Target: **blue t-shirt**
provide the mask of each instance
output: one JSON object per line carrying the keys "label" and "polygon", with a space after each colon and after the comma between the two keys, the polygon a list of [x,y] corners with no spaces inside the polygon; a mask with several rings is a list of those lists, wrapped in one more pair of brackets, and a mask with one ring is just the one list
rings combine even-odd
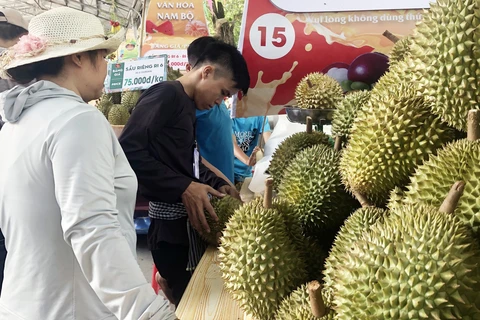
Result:
{"label": "blue t-shirt", "polygon": [[234,173],[233,160],[234,156],[232,138],[232,121],[229,110],[225,106],[223,101],[219,106],[215,106],[209,110],[196,110],[196,133],[197,143],[199,147],[201,156],[218,169],[233,183],[234,181]]}
{"label": "blue t-shirt", "polygon": [[[257,116],[259,117],[239,118],[233,119],[233,131],[239,146],[247,156],[250,156],[257,145],[261,134],[264,120],[264,116]],[[246,177],[252,177],[252,168],[245,164],[235,157],[234,164],[235,179],[238,181],[242,181]],[[266,132],[270,131],[268,118],[265,123],[264,131]]]}

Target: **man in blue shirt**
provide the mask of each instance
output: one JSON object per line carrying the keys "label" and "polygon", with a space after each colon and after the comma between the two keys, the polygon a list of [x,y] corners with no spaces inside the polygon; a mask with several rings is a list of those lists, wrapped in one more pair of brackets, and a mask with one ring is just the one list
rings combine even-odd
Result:
{"label": "man in blue shirt", "polygon": [[268,140],[271,134],[268,120],[261,116],[258,117],[238,118],[233,119],[233,128],[235,145],[234,146],[234,155],[235,153],[234,165],[235,183],[243,182],[248,177],[252,177],[252,168],[255,164],[255,154],[257,150],[258,142],[261,135],[263,132],[264,143]]}
{"label": "man in blue shirt", "polygon": [[[234,183],[234,168],[233,161],[234,155],[232,143],[232,121],[229,111],[223,101],[220,105],[215,106],[209,110],[196,110],[196,136],[199,149],[205,165],[219,176],[223,177],[216,172],[219,171],[227,178],[230,183]],[[189,46],[187,50],[189,63],[186,67],[188,72],[198,60],[207,45],[218,40],[208,36],[195,39]]]}

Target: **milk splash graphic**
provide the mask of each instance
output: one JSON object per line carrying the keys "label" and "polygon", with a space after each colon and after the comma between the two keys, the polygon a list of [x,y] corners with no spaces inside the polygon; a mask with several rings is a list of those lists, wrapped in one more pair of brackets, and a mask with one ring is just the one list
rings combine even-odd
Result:
{"label": "milk splash graphic", "polygon": [[[297,67],[299,61],[294,61],[291,68],[288,72],[284,72],[281,78],[265,84],[262,80],[264,72],[259,70],[257,81],[254,87],[249,90],[248,95],[243,97],[241,100],[237,98],[236,105],[236,117],[249,117],[249,107],[255,108],[257,109],[266,107],[263,113],[276,114],[285,107],[284,105],[278,106],[271,105],[271,101],[275,95],[278,86],[287,82],[287,80],[291,78],[293,70]],[[289,105],[295,104],[295,99],[286,104]],[[258,110],[253,111],[258,115]]]}

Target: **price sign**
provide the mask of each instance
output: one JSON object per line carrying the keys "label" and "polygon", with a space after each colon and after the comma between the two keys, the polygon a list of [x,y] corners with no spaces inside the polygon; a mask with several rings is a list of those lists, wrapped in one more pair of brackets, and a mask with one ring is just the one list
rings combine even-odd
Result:
{"label": "price sign", "polygon": [[120,63],[109,63],[107,77],[105,81],[105,91],[108,93],[125,91],[144,90],[157,83],[166,80],[167,74],[167,55],[163,55],[153,58],[141,59],[133,61],[128,61]]}
{"label": "price sign", "polygon": [[251,27],[249,37],[251,45],[257,54],[267,59],[278,59],[288,54],[291,50],[295,42],[295,31],[293,25],[287,18],[282,15],[274,13],[268,13],[257,18]]}

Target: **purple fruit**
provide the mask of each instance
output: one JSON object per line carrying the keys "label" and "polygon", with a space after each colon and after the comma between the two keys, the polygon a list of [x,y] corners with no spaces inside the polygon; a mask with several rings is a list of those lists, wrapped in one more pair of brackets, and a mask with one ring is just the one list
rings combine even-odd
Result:
{"label": "purple fruit", "polygon": [[366,53],[359,56],[352,62],[348,70],[348,79],[354,82],[362,82],[366,83],[370,85],[378,81],[379,78],[384,75],[386,71],[388,71],[389,64],[389,60],[387,56],[381,53],[374,52],[372,53]]}

